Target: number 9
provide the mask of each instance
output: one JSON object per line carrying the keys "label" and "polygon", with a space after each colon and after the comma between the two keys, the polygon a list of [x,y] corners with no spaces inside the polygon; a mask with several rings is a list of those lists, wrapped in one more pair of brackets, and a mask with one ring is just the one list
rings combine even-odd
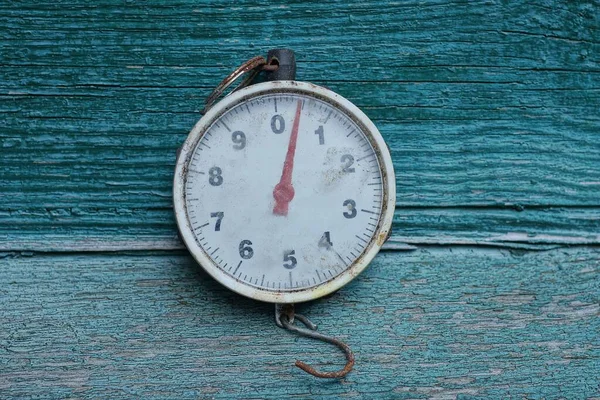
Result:
{"label": "number 9", "polygon": [[241,131],[236,131],[232,133],[232,140],[234,144],[233,147],[234,149],[239,150],[245,148],[246,144],[246,138],[245,134]]}

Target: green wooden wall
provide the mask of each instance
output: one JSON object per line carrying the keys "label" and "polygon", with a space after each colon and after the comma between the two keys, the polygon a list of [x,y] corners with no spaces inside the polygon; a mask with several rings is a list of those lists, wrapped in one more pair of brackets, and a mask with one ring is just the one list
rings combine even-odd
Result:
{"label": "green wooden wall", "polygon": [[[600,3],[596,1],[302,1],[285,2],[251,1],[28,1],[3,1],[0,10],[0,398],[364,398],[384,399],[525,398],[600,398]],[[390,147],[396,170],[398,199],[392,238],[367,271],[334,296],[300,307],[325,331],[345,339],[357,353],[356,371],[341,381],[318,381],[292,366],[295,357],[335,370],[344,360],[334,347],[297,337],[274,326],[272,306],[238,297],[217,284],[194,263],[177,237],[170,199],[175,152],[199,117],[204,98],[221,79],[244,60],[275,47],[290,47],[298,54],[298,79],[329,87],[361,107],[378,126]]]}

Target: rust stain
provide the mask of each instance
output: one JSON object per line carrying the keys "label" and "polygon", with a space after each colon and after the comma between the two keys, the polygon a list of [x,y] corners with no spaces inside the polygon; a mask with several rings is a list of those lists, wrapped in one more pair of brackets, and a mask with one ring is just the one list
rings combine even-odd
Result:
{"label": "rust stain", "polygon": [[389,236],[387,231],[381,231],[377,236],[377,244],[378,246],[382,246],[385,242]]}

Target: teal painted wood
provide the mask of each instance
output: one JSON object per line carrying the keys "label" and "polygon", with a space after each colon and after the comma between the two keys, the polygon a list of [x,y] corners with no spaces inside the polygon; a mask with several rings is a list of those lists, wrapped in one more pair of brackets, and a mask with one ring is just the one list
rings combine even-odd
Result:
{"label": "teal painted wood", "polygon": [[133,255],[40,255],[29,257],[10,255],[2,260],[0,296],[0,398],[212,398],[216,399],[297,397],[399,399],[504,398],[554,398],[581,399],[599,395],[600,349],[600,250],[579,248],[524,253],[475,248],[430,248],[407,253],[383,252],[361,277],[329,298],[299,307],[324,331],[345,339],[357,353],[356,370],[339,382],[318,381],[293,366],[296,357],[331,370],[341,366],[344,356],[331,345],[296,337],[274,326],[272,306],[240,298],[213,281],[188,256],[153,253]]}
{"label": "teal painted wood", "polygon": [[[0,252],[0,398],[268,398],[295,397],[434,398],[600,398],[600,306],[600,59],[600,5],[596,2],[523,1],[451,2],[301,2],[227,1],[123,2],[104,0],[92,2],[52,2],[16,1],[0,3]],[[340,383],[318,382],[291,367],[294,355],[333,369],[341,360],[335,349],[291,336],[272,325],[272,307],[243,299],[218,286],[194,265],[177,238],[171,206],[171,182],[176,150],[198,118],[203,99],[223,76],[245,59],[277,46],[291,47],[298,53],[298,78],[329,87],[353,101],[372,118],[389,143],[396,168],[398,200],[392,239],[368,271],[334,296],[302,307],[325,331],[341,335],[358,352],[356,371]]]}
{"label": "teal painted wood", "polygon": [[[33,235],[48,234],[45,240],[58,248],[68,237],[103,236],[124,232],[132,235],[160,236],[168,242],[173,229],[170,194],[175,151],[199,116],[202,100],[218,81],[242,60],[276,46],[290,46],[298,52],[299,78],[328,86],[361,106],[380,128],[391,148],[397,171],[398,200],[402,217],[396,229],[399,241],[430,242],[438,235],[460,243],[467,241],[497,241],[498,236],[513,232],[559,243],[598,243],[600,176],[600,79],[598,30],[600,13],[595,2],[491,2],[472,4],[373,1],[365,4],[295,2],[278,7],[255,1],[204,3],[189,1],[128,4],[106,1],[97,3],[57,2],[50,4],[22,1],[0,5],[0,32],[3,42],[0,58],[1,168],[0,237],[25,249]],[[455,216],[464,214],[468,222],[462,230]],[[528,210],[527,215],[501,211],[506,209]],[[434,223],[435,218],[444,219],[451,214],[449,223]]]}

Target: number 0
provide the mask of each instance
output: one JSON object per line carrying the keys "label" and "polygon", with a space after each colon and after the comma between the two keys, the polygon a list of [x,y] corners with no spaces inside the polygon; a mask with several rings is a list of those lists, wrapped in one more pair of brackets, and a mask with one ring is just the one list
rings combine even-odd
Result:
{"label": "number 0", "polygon": [[285,122],[282,116],[278,114],[277,114],[272,117],[271,121],[271,125],[272,131],[276,134],[281,134],[285,129]]}

